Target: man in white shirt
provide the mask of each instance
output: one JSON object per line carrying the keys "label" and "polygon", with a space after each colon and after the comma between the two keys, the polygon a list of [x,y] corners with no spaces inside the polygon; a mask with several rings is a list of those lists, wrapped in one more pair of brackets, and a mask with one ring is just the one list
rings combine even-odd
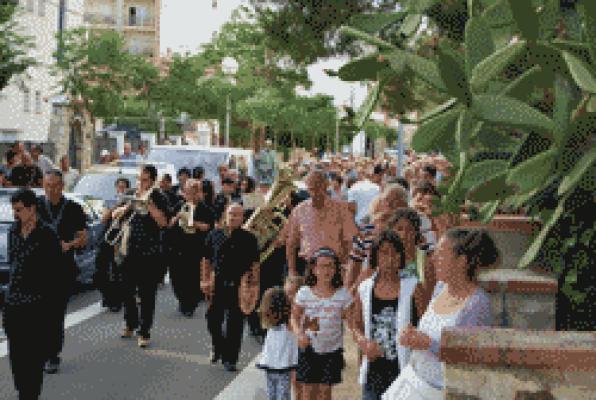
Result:
{"label": "man in white shirt", "polygon": [[30,150],[31,157],[34,162],[41,170],[44,175],[49,171],[53,169],[58,169],[55,165],[47,156],[43,155],[43,150],[41,146],[37,144],[31,145],[31,152]]}
{"label": "man in white shirt", "polygon": [[123,154],[120,155],[120,160],[134,160],[138,159],[138,157],[136,153],[132,152],[132,147],[130,143],[125,141],[124,145]]}
{"label": "man in white shirt", "polygon": [[382,165],[376,165],[373,170],[373,172],[368,179],[368,177],[354,184],[348,191],[348,202],[356,204],[356,212],[355,221],[357,225],[361,224],[363,219],[367,214],[371,203],[380,193],[380,185],[382,181],[384,171]]}

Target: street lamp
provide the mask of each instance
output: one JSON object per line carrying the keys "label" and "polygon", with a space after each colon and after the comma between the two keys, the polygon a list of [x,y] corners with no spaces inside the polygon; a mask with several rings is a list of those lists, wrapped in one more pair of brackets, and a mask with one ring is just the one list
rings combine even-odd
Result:
{"label": "street lamp", "polygon": [[347,115],[347,114],[344,107],[342,105],[342,107],[338,109],[336,124],[335,146],[335,153],[338,154],[339,152],[339,131],[341,120],[343,120]]}
{"label": "street lamp", "polygon": [[[229,79],[233,86],[235,83],[234,77],[238,70],[239,65],[237,61],[232,57],[225,57],[222,61],[221,66],[223,74]],[[231,91],[227,93],[226,104],[226,119],[225,142],[225,146],[229,147],[230,126],[231,108]]]}

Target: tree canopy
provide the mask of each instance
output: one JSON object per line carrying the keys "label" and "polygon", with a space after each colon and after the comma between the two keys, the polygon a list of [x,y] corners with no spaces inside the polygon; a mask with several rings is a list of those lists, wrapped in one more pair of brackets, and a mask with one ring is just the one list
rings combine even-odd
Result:
{"label": "tree canopy", "polygon": [[19,11],[16,1],[3,1],[0,5],[0,91],[6,87],[13,76],[19,75],[27,70],[31,66],[35,65],[35,61],[32,57],[28,56],[29,51],[33,46],[32,39],[19,33],[19,27],[15,17]]}

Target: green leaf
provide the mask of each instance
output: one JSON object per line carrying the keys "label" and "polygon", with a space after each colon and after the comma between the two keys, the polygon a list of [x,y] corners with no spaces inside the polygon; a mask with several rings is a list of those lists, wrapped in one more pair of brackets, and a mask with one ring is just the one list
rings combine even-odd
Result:
{"label": "green leaf", "polygon": [[544,5],[539,9],[538,16],[540,37],[549,39],[555,36],[556,30],[560,17],[560,0],[544,0]]}
{"label": "green leaf", "polygon": [[592,93],[596,93],[596,77],[593,72],[589,65],[575,56],[568,52],[563,51],[563,57],[567,64],[571,74],[578,86],[584,90]]}
{"label": "green leaf", "polygon": [[344,81],[359,81],[370,80],[374,81],[378,79],[378,74],[382,71],[388,69],[387,63],[378,61],[379,54],[377,53],[372,55],[363,57],[349,62],[341,67],[338,71],[339,78]]}
{"label": "green leaf", "polygon": [[440,75],[438,66],[435,62],[420,56],[410,53],[406,53],[408,67],[418,77],[430,85],[442,92],[447,92],[447,88]]}
{"label": "green leaf", "polygon": [[522,36],[529,41],[534,42],[538,39],[539,31],[539,23],[535,9],[531,0],[508,0],[512,15]]}
{"label": "green leaf", "polygon": [[390,25],[392,25],[404,19],[407,14],[402,11],[397,12],[389,12],[367,13],[360,13],[352,16],[350,20],[349,25],[355,28],[370,34],[373,34]]}
{"label": "green leaf", "polygon": [[427,152],[436,149],[444,138],[446,136],[452,133],[460,111],[457,107],[447,111],[431,119],[420,125],[414,134],[411,145],[414,150],[418,152]]}
{"label": "green leaf", "polygon": [[500,94],[522,101],[528,99],[534,89],[535,83],[538,78],[543,71],[540,65],[534,65],[533,67],[527,70],[510,83],[507,86]]}
{"label": "green leaf", "polygon": [[583,30],[584,38],[587,43],[592,61],[596,63],[596,2],[589,0],[581,0],[576,7],[578,12],[582,19]]}
{"label": "green leaf", "polygon": [[565,194],[575,187],[586,173],[592,174],[592,178],[587,180],[592,182],[592,191],[593,189],[593,185],[596,184],[595,168],[594,164],[596,161],[596,149],[593,148],[582,156],[582,157],[568,174],[563,179],[558,189],[558,194],[561,195]]}
{"label": "green leaf", "polygon": [[391,69],[394,74],[399,75],[403,74],[407,65],[407,61],[405,53],[402,51],[393,51],[383,55],[388,62]]}
{"label": "green leaf", "polygon": [[484,18],[480,17],[473,17],[467,21],[465,30],[466,74],[469,80],[472,76],[472,72],[475,66],[493,53],[495,49],[490,30]]}
{"label": "green leaf", "polygon": [[466,105],[470,103],[471,98],[464,70],[461,67],[459,62],[454,54],[440,47],[439,48],[439,60],[438,65],[441,79],[446,85],[448,94],[458,99]]}
{"label": "green leaf", "polygon": [[513,16],[511,10],[508,5],[505,1],[498,1],[486,8],[482,15],[485,19],[487,23],[491,28],[504,27],[514,24]]}
{"label": "green leaf", "polygon": [[424,122],[449,109],[457,103],[457,99],[453,98],[451,98],[451,99],[444,103],[436,107],[422,116],[416,121],[410,123],[420,123]]}
{"label": "green leaf", "polygon": [[504,160],[484,160],[486,161],[477,162],[470,164],[466,170],[462,183],[465,188],[471,188],[480,184],[486,180],[499,174],[506,170],[508,165],[508,162]]}
{"label": "green leaf", "polygon": [[519,41],[521,42],[514,43],[500,49],[489,56],[482,61],[473,68],[470,83],[471,86],[474,91],[479,92],[483,90],[489,82],[499,76],[504,71],[506,67],[517,59],[526,49],[526,41]]}
{"label": "green leaf", "polygon": [[395,47],[390,43],[377,37],[360,30],[354,28],[349,26],[342,26],[339,30],[340,35],[346,35],[365,42],[371,45],[379,47],[381,49],[394,49]]}
{"label": "green leaf", "polygon": [[517,187],[517,194],[526,193],[536,189],[551,175],[557,156],[557,149],[551,149],[541,153],[517,165],[509,171],[507,179],[507,184]]}
{"label": "green leaf", "polygon": [[542,246],[545,239],[552,228],[557,222],[563,213],[566,197],[559,202],[559,204],[555,210],[545,222],[538,236],[534,239],[532,243],[526,252],[519,261],[518,268],[525,268],[529,266],[534,260],[537,256]]}
{"label": "green leaf", "polygon": [[355,125],[358,130],[362,128],[370,115],[374,109],[379,98],[380,89],[381,85],[378,81],[372,84],[372,87],[367,96],[367,97],[358,111],[355,118]]}
{"label": "green leaf", "polygon": [[486,203],[481,207],[479,211],[479,215],[481,222],[485,224],[489,223],[492,219],[498,208],[501,202],[502,201],[497,200],[490,202]]}
{"label": "green leaf", "polygon": [[426,12],[426,11],[440,2],[440,0],[410,0],[408,7],[409,10],[417,13],[422,14]]}
{"label": "green leaf", "polygon": [[468,199],[474,202],[481,202],[481,203],[504,199],[514,193],[514,188],[507,184],[506,179],[508,172],[504,171],[471,188],[467,195]]}
{"label": "green leaf", "polygon": [[471,110],[479,119],[492,123],[506,125],[522,129],[536,130],[546,137],[550,139],[554,128],[554,123],[549,117],[527,104],[515,99],[503,96],[483,95],[478,95],[473,98]]}
{"label": "green leaf", "polygon": [[464,151],[469,148],[470,143],[470,139],[475,137],[482,127],[483,123],[475,120],[473,114],[469,110],[465,109],[461,112],[457,123],[456,134],[456,142],[459,150]]}
{"label": "green leaf", "polygon": [[422,20],[422,14],[408,14],[404,20],[401,26],[399,31],[403,36],[408,37],[412,36],[417,31],[420,24]]}
{"label": "green leaf", "polygon": [[553,110],[553,119],[555,124],[553,133],[555,141],[558,145],[562,144],[564,139],[568,132],[570,123],[572,108],[572,90],[569,81],[560,75],[556,73],[554,84],[554,94],[555,96]]}

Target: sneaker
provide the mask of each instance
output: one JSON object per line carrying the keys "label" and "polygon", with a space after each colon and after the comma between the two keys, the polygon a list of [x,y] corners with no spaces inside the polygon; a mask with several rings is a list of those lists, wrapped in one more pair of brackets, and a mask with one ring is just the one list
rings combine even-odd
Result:
{"label": "sneaker", "polygon": [[148,347],[150,343],[150,339],[145,337],[140,336],[138,339],[138,345],[140,348],[144,348]]}
{"label": "sneaker", "polygon": [[236,372],[237,370],[236,365],[233,363],[228,362],[224,362],[224,369],[229,372]]}
{"label": "sneaker", "polygon": [[211,364],[215,364],[221,359],[221,355],[217,353],[212,350],[210,353],[210,362]]}
{"label": "sneaker", "polygon": [[59,370],[59,362],[53,361],[49,361],[45,364],[44,369],[44,371],[48,374],[56,374]]}
{"label": "sneaker", "polygon": [[124,328],[121,334],[121,338],[132,338],[134,335],[134,330],[128,328]]}

